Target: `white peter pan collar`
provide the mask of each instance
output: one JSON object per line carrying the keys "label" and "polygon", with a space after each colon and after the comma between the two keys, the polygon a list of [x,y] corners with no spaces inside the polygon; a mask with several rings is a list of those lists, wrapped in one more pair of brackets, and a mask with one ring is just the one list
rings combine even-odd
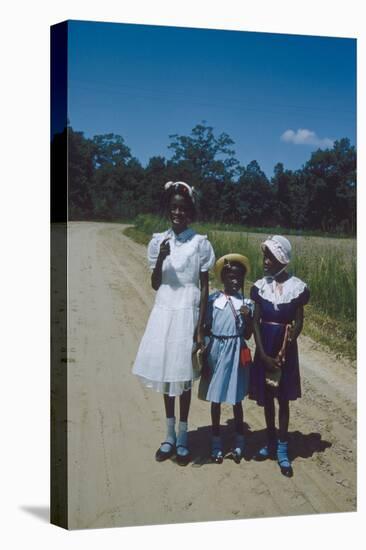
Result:
{"label": "white peter pan collar", "polygon": [[[227,297],[224,293],[220,293],[219,297],[215,299],[214,303],[214,307],[216,307],[219,309],[223,310],[226,305],[228,301]],[[239,298],[238,296],[230,296],[230,298],[236,310],[239,310],[240,308],[243,304],[243,298]]]}
{"label": "white peter pan collar", "polygon": [[278,290],[276,284],[272,278],[264,277],[253,284],[258,288],[260,296],[275,305],[275,310],[277,305],[288,303],[295,299],[303,292],[307,285],[300,279],[295,276],[291,275],[287,280],[283,282],[281,291]]}

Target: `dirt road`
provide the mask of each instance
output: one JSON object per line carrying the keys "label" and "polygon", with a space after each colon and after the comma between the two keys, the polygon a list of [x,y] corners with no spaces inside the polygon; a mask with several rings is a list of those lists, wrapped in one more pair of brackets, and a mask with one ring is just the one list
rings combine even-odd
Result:
{"label": "dirt road", "polygon": [[[87,528],[260,517],[351,511],[356,509],[356,379],[353,367],[335,360],[304,337],[299,343],[304,397],[291,405],[290,438],[293,457],[294,476],[291,480],[281,476],[276,462],[257,463],[249,458],[263,441],[263,410],[247,399],[244,404],[248,433],[247,458],[238,465],[228,459],[221,465],[209,463],[209,405],[197,399],[197,385],[193,392],[189,426],[193,463],[184,468],[171,461],[156,463],[153,456],[165,434],[163,401],[160,395],[142,388],[130,371],[153,302],[154,292],[150,286],[144,247],[133,242],[122,233],[123,226],[115,224],[82,222],[69,224],[69,347],[67,355],[68,375],[69,528]],[[230,447],[233,430],[231,407],[224,406],[222,418],[226,446]]]}

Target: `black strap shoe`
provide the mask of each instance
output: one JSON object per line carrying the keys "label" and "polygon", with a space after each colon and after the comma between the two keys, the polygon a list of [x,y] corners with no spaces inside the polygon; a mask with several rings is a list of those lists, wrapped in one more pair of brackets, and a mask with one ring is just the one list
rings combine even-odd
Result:
{"label": "black strap shoe", "polygon": [[169,445],[171,450],[167,451],[163,451],[160,446],[155,455],[155,457],[156,461],[161,462],[166,460],[170,458],[174,455],[176,450],[175,445],[167,441],[164,442],[160,444],[163,445]]}

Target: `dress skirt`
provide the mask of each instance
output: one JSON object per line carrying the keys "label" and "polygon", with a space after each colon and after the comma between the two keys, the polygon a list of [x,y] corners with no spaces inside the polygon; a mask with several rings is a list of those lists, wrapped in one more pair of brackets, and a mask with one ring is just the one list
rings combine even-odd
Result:
{"label": "dress skirt", "polygon": [[[301,396],[301,387],[297,341],[288,344],[286,351],[286,361],[282,368],[280,383],[277,389],[271,388],[271,392],[280,399],[287,400],[295,400]],[[261,337],[265,353],[271,357],[275,357],[281,348],[285,332],[285,324],[280,324],[276,325],[267,323],[261,323]],[[256,400],[258,405],[264,406],[265,402],[265,393],[266,385],[265,381],[266,367],[264,363],[260,360],[258,353],[255,353],[253,367],[251,371],[250,386],[250,398]]]}
{"label": "dress skirt", "polygon": [[194,333],[198,322],[201,293],[200,286],[200,272],[206,272],[214,265],[215,257],[213,249],[206,236],[196,234],[192,229],[188,228],[177,236],[170,228],[166,232],[154,234],[148,246],[148,260],[151,271],[155,267],[159,254],[160,246],[163,241],[168,240],[170,247],[170,254],[164,259],[162,269],[162,282],[156,294],[154,305],[138,350],[132,372],[137,375],[145,386],[170,396],[178,396],[192,387],[192,382],[197,376],[193,369],[192,358]]}
{"label": "dress skirt", "polygon": [[212,338],[208,350],[208,362],[210,369],[210,381],[207,392],[206,400],[211,402],[220,403],[236,404],[244,399],[248,392],[250,367],[244,367],[240,366],[240,342],[243,338],[224,339]]}
{"label": "dress skirt", "polygon": [[148,321],[145,332],[141,341],[133,369],[133,373],[138,376],[144,385],[157,391],[173,396],[181,395],[183,391],[191,389],[193,380],[197,378],[192,365],[192,354],[194,347],[193,338],[199,315],[200,290],[196,285],[181,286],[161,285],[157,293],[156,300]]}

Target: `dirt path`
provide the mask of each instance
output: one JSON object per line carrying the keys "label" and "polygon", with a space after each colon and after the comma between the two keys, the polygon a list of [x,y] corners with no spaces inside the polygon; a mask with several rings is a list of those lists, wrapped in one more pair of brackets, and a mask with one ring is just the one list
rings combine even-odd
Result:
{"label": "dirt path", "polygon": [[[207,459],[209,444],[209,405],[196,399],[197,385],[193,392],[189,426],[193,463],[183,469],[171,461],[156,463],[153,455],[165,435],[162,397],[142,388],[130,371],[153,302],[154,293],[150,286],[144,247],[133,242],[122,234],[122,225],[80,222],[69,225],[69,348],[68,352],[69,476],[69,528],[84,528],[150,524],[351,511],[356,509],[356,373],[350,366],[336,361],[317,348],[309,339],[301,338],[300,357],[303,380],[303,398],[292,404],[290,428],[295,474],[291,480],[281,476],[276,462],[257,463],[250,459],[251,453],[263,442],[263,411],[252,402],[245,400],[245,417],[250,433],[247,458],[238,465],[227,459],[222,465],[210,464]],[[225,438],[229,447],[232,435],[231,408],[224,406],[221,423],[227,426]]]}

